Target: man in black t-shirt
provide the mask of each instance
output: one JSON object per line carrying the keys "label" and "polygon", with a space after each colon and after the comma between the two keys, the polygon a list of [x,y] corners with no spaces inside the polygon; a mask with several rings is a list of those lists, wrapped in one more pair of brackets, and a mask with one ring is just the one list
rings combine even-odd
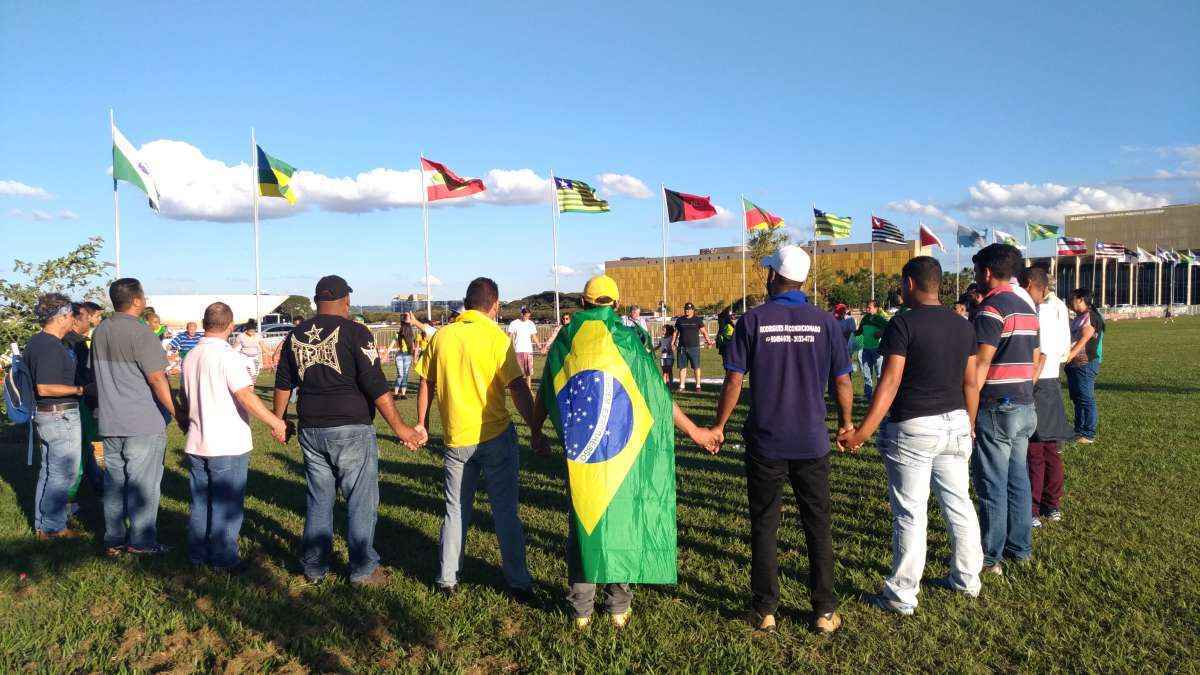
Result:
{"label": "man in black t-shirt", "polygon": [[882,335],[879,351],[886,361],[869,410],[856,430],[838,435],[839,445],[859,448],[877,428],[881,429],[877,443],[885,462],[893,521],[893,567],[881,593],[870,600],[879,608],[905,615],[914,614],[925,561],[927,514],[931,477],[949,530],[952,552],[951,571],[943,584],[972,597],[978,596],[983,562],[979,522],[969,495],[969,461],[972,450],[972,430],[978,406],[975,363],[975,332],[970,323],[939,302],[938,294],[942,273],[940,264],[932,257],[922,256],[911,259],[902,269],[902,293],[908,310],[893,317]]}
{"label": "man in black t-shirt", "polygon": [[274,396],[274,414],[283,420],[294,388],[301,392],[298,408],[300,446],[303,454],[308,491],[301,557],[305,577],[316,583],[328,572],[333,540],[333,507],[339,487],[348,505],[347,541],[350,551],[351,583],[367,587],[385,584],[389,575],[379,564],[379,556],[373,545],[379,498],[377,438],[373,422],[376,409],[385,419],[393,431],[410,450],[424,444],[426,437],[403,422],[396,411],[390,386],[383,373],[372,334],[365,326],[349,319],[351,289],[343,278],[332,274],[318,281],[315,293],[317,315],[296,325],[281,346]]}
{"label": "man in black t-shirt", "polygon": [[689,365],[695,370],[695,391],[701,391],[700,347],[702,337],[706,344],[712,344],[706,328],[704,319],[697,315],[693,303],[689,302],[684,305],[684,315],[675,319],[675,340],[676,360],[680,370],[678,391],[683,392],[685,388],[687,370]]}
{"label": "man in black t-shirt", "polygon": [[36,489],[34,523],[38,539],[50,539],[75,535],[67,526],[69,493],[78,475],[81,457],[81,436],[79,412],[79,401],[85,390],[77,383],[75,355],[62,340],[73,326],[72,304],[68,297],[58,293],[49,293],[38,298],[35,311],[42,330],[29,340],[24,353],[33,381],[36,407],[34,420],[42,464]]}

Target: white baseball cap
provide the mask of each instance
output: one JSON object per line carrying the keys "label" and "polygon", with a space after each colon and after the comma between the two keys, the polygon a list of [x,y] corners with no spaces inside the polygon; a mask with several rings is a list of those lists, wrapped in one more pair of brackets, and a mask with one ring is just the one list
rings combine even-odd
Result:
{"label": "white baseball cap", "polygon": [[808,253],[801,247],[797,245],[788,245],[782,247],[775,253],[763,259],[761,265],[767,268],[774,269],[776,273],[794,282],[803,282],[807,279],[811,266],[811,259]]}

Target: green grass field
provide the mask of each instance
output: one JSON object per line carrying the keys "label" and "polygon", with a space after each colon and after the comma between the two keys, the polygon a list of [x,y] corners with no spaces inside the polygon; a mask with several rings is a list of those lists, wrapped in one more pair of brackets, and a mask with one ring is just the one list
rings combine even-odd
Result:
{"label": "green grass field", "polygon": [[[1065,520],[1035,532],[1034,562],[988,579],[977,601],[927,587],[916,615],[907,619],[883,613],[864,604],[862,595],[877,592],[890,564],[890,522],[883,467],[874,449],[834,457],[833,487],[836,585],[846,626],[831,638],[808,633],[804,539],[789,495],[780,537],[783,599],[778,633],[754,635],[741,620],[748,609],[748,528],[740,436],[732,432],[725,451],[713,458],[686,442],[678,443],[679,585],[638,588],[631,627],[619,634],[601,620],[585,633],[575,633],[561,595],[565,592],[563,461],[522,452],[522,512],[540,603],[525,607],[504,595],[486,496],[480,495],[460,593],[448,600],[432,592],[442,500],[436,426],[432,447],[415,453],[403,449],[381,423],[381,506],[375,545],[396,574],[387,588],[359,591],[344,581],[346,546],[337,544],[339,580],[308,588],[301,582],[296,554],[304,516],[305,489],[299,448],[276,445],[259,425],[250,473],[241,552],[253,562],[249,573],[236,579],[190,567],[184,553],[188,493],[178,429],[169,437],[159,536],[175,550],[159,559],[101,558],[95,509],[82,523],[95,534],[68,542],[37,542],[29,524],[37,467],[26,467],[23,438],[12,430],[0,446],[0,671],[472,671],[812,671],[1197,671],[1200,667],[1200,511],[1196,507],[1200,477],[1200,358],[1200,319],[1186,318],[1166,327],[1158,320],[1112,324],[1098,388],[1101,424],[1098,444],[1066,450]],[[947,539],[933,507],[927,579],[946,573]],[[712,419],[716,387],[680,397],[680,404],[702,424]],[[401,405],[406,420],[415,416],[412,399]]]}

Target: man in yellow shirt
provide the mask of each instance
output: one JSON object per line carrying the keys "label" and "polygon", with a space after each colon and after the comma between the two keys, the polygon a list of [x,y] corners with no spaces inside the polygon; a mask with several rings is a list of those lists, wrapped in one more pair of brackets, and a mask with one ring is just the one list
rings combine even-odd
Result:
{"label": "man in yellow shirt", "polygon": [[435,332],[413,371],[419,378],[417,429],[425,429],[432,400],[436,396],[444,432],[444,489],[445,511],[440,538],[440,571],[436,583],[443,593],[452,594],[456,587],[472,513],[475,490],[482,477],[488,493],[500,547],[504,577],[515,596],[527,597],[533,584],[526,565],[524,529],[517,513],[519,453],[516,433],[506,406],[506,391],[511,392],[516,408],[527,423],[533,418],[533,397],[508,335],[495,322],[499,307],[498,287],[492,279],[479,277],[469,284],[464,301],[464,310],[454,321]]}

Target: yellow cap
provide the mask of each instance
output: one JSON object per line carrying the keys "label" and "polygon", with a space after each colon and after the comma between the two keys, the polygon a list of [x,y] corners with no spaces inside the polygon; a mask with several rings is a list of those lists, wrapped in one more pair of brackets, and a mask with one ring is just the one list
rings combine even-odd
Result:
{"label": "yellow cap", "polygon": [[591,278],[585,286],[583,295],[586,302],[596,305],[614,305],[619,299],[619,292],[615,279],[603,274]]}

